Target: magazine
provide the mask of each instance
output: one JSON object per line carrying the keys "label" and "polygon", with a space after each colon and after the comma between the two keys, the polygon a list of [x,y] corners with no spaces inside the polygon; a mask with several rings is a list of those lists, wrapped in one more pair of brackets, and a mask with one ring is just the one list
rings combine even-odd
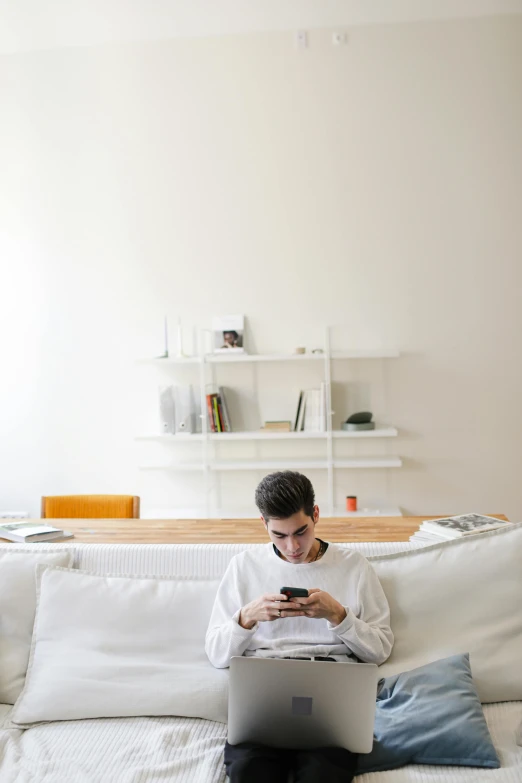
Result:
{"label": "magazine", "polygon": [[244,316],[240,315],[234,316],[225,316],[213,318],[214,348],[214,353],[244,353]]}
{"label": "magazine", "polygon": [[492,517],[480,515],[475,513],[467,514],[441,519],[423,521],[418,532],[420,533],[433,535],[440,539],[452,539],[497,529],[512,523]]}
{"label": "magazine", "polygon": [[73,534],[52,526],[34,522],[22,521],[24,522],[13,522],[0,525],[0,538],[6,539],[18,543],[27,543],[34,542],[49,541],[61,538],[68,538],[73,537]]}

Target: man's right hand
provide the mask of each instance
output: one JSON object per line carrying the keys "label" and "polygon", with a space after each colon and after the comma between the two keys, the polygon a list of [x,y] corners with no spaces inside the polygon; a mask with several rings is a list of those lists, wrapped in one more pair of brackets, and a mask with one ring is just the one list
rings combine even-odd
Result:
{"label": "man's right hand", "polygon": [[275,620],[291,617],[304,616],[303,608],[300,604],[288,599],[284,594],[266,594],[254,600],[247,604],[241,609],[238,622],[241,627],[251,630],[257,622],[271,622]]}

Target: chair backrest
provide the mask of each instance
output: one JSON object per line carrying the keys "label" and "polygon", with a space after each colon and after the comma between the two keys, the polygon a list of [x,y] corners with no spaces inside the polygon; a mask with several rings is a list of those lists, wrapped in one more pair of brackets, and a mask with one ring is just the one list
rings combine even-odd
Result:
{"label": "chair backrest", "polygon": [[58,519],[77,518],[100,518],[105,519],[140,518],[140,498],[136,496],[122,495],[70,495],[68,496],[42,496],[41,511],[41,518],[54,518]]}

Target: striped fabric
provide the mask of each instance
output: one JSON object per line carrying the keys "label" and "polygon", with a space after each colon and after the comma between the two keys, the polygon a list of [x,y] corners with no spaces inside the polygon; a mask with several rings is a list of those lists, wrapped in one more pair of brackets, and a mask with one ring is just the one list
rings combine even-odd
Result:
{"label": "striped fabric", "polygon": [[43,503],[42,514],[47,519],[65,519],[82,518],[91,519],[95,518],[102,519],[125,519],[134,517],[134,497],[126,495],[71,495],[69,496],[47,496],[42,499]]}
{"label": "striped fabric", "polygon": [[[120,718],[45,724],[23,732],[18,730],[0,731],[0,781],[6,783],[224,783],[223,756],[226,728],[223,724],[194,719],[176,718]],[[357,783],[522,783],[522,748],[515,745],[515,729],[520,719],[521,703],[510,702],[485,706],[484,711],[502,765],[500,769],[482,770],[469,768],[411,765],[395,771],[366,774],[356,778]]]}
{"label": "striped fabric", "polygon": [[[42,544],[37,545],[48,550],[71,549],[75,552],[74,566],[86,570],[95,570],[104,573],[166,575],[175,575],[185,578],[203,577],[208,578],[220,578],[234,555],[246,549],[253,549],[265,546],[264,544],[75,544]],[[393,553],[417,548],[412,544],[392,542],[376,543],[338,544],[361,552],[365,556]],[[18,547],[28,547],[34,550],[34,544],[18,545]],[[11,546],[8,544],[0,544],[0,549]]]}
{"label": "striped fabric", "polygon": [[[24,731],[1,728],[8,720],[10,707],[0,706],[0,783],[167,783],[225,783],[222,754],[226,733],[226,725],[197,719],[175,718],[123,718],[49,723]],[[38,544],[39,548],[49,550],[74,549],[76,567],[107,573],[124,573],[219,578],[233,555],[244,549],[247,545],[114,545]],[[502,765],[500,769],[482,770],[467,768],[411,765],[396,771],[367,774],[355,779],[360,783],[522,783],[522,749],[516,743],[518,729],[522,716],[522,702],[485,705],[484,712]],[[392,553],[416,548],[411,544],[395,543],[347,544],[366,556]],[[10,544],[0,544],[0,549],[9,548]],[[35,545],[27,544],[27,548],[33,550]]]}

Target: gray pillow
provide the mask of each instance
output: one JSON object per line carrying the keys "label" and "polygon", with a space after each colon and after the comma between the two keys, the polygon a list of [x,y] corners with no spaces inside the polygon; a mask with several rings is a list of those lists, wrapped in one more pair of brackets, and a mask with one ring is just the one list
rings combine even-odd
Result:
{"label": "gray pillow", "polygon": [[497,768],[500,764],[488,730],[479,698],[472,679],[468,653],[448,657],[409,671],[382,679],[379,683],[374,733],[374,746],[370,753],[360,755],[356,774],[393,769],[412,763],[420,764],[451,765]]}

